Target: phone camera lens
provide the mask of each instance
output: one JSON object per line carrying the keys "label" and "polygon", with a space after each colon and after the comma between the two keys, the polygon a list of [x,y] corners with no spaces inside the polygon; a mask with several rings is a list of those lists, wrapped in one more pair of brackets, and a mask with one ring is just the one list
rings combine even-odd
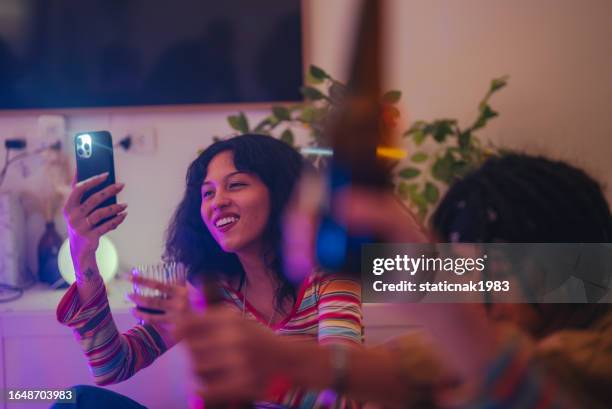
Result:
{"label": "phone camera lens", "polygon": [[86,143],[82,146],[86,149],[85,150],[89,151],[90,149],[90,145],[87,143]]}
{"label": "phone camera lens", "polygon": [[77,152],[79,156],[83,156],[84,154],[84,153],[83,149],[79,148],[78,148]]}

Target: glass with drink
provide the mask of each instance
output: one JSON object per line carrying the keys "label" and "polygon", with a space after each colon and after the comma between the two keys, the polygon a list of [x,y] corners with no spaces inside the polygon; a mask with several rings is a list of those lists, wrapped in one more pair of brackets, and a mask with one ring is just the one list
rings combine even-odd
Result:
{"label": "glass with drink", "polygon": [[[160,263],[147,265],[141,265],[137,266],[132,269],[132,275],[134,276],[156,281],[164,284],[175,285],[185,285],[186,281],[186,271],[183,264],[175,262]],[[167,298],[168,295],[157,289],[151,288],[134,282],[133,287],[133,292],[138,295],[148,297]],[[152,314],[162,314],[165,312],[161,310],[137,306],[137,310]]]}

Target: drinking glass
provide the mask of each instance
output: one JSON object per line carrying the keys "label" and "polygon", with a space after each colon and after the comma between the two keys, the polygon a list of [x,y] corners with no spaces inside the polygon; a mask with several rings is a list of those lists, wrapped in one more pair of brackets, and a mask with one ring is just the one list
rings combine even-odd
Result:
{"label": "drinking glass", "polygon": [[[186,270],[183,264],[174,262],[161,263],[135,266],[132,270],[132,275],[156,281],[161,283],[175,285],[184,285],[186,282]],[[167,298],[168,294],[156,289],[135,283],[133,285],[133,292],[141,296],[159,298]],[[163,314],[165,311],[138,306],[136,307],[141,311],[153,314]]]}

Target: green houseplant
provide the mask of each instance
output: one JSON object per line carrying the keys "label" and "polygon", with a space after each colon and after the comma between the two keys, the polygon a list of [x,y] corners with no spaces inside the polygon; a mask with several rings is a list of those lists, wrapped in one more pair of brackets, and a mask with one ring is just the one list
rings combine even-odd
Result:
{"label": "green houseplant", "polygon": [[[455,119],[438,119],[431,121],[417,121],[401,134],[405,140],[406,158],[395,163],[395,191],[403,200],[407,201],[423,220],[437,203],[440,197],[440,188],[444,189],[455,180],[481,165],[490,156],[500,154],[500,150],[491,145],[485,146],[475,133],[485,127],[489,120],[498,116],[489,103],[491,96],[507,84],[507,77],[492,79],[488,90],[478,107],[478,116],[469,126],[462,128]],[[272,106],[270,114],[253,126],[243,112],[227,117],[229,125],[236,133],[254,132],[277,137],[289,144],[296,146],[296,134],[306,133],[308,148],[325,148],[330,146],[324,135],[324,121],[330,111],[339,105],[346,94],[346,86],[332,77],[321,68],[311,65],[307,73],[306,85],[300,89],[305,101],[296,104]],[[392,127],[396,126],[400,113],[396,106],[401,99],[401,91],[391,90],[382,95],[384,122]],[[316,159],[312,154],[308,154],[312,159]]]}

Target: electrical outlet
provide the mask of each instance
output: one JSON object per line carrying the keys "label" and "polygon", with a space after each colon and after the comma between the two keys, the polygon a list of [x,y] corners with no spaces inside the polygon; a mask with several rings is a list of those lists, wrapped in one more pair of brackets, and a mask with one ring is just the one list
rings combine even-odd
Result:
{"label": "electrical outlet", "polygon": [[127,152],[129,153],[150,155],[155,153],[157,150],[157,136],[154,127],[142,127],[144,128],[130,129],[113,129],[112,131],[114,143],[117,143],[126,137],[130,137],[131,143]]}
{"label": "electrical outlet", "polygon": [[13,138],[9,139],[6,139],[4,143],[5,147],[5,149],[22,150],[26,148],[27,144],[27,142],[25,138]]}

